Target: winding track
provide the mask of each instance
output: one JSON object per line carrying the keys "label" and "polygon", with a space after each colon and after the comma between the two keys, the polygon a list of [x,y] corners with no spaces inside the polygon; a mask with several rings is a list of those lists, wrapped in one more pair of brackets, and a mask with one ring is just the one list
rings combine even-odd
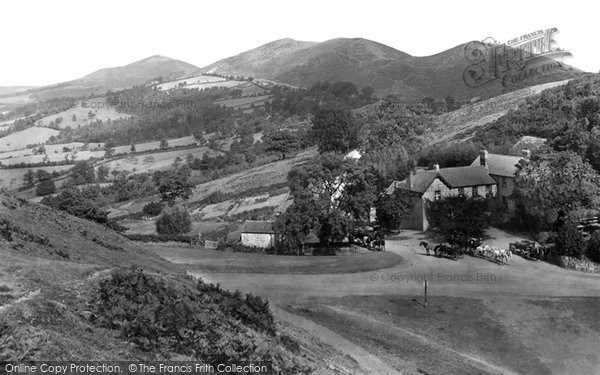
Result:
{"label": "winding track", "polygon": [[[190,273],[208,282],[219,283],[222,287],[265,296],[270,300],[274,313],[278,318],[323,337],[324,342],[338,348],[354,358],[369,373],[392,374],[399,373],[378,358],[370,354],[363,348],[347,340],[336,333],[311,321],[293,314],[281,308],[309,296],[338,297],[349,295],[387,295],[391,294],[411,296],[422,294],[424,277],[429,279],[429,295],[465,297],[487,299],[491,297],[580,296],[600,297],[600,274],[588,274],[566,270],[544,262],[532,262],[516,256],[512,257],[511,264],[503,266],[486,260],[467,256],[457,261],[425,255],[425,250],[417,245],[421,240],[430,240],[421,233],[404,231],[401,238],[386,240],[386,249],[403,257],[405,261],[393,267],[372,272],[345,274],[306,275],[223,273]],[[491,238],[484,243],[501,248],[508,248],[508,243],[521,239],[495,229],[489,229],[488,234]],[[479,363],[492,372],[509,373],[503,369],[494,368],[485,363]]]}

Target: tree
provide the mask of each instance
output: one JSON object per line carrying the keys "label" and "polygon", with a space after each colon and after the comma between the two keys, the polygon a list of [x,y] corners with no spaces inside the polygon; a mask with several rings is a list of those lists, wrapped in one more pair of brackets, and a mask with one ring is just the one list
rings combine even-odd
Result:
{"label": "tree", "polygon": [[359,128],[354,116],[348,107],[337,104],[330,104],[318,109],[312,120],[313,125],[312,130],[320,152],[328,152],[345,153],[359,146]]}
{"label": "tree", "polygon": [[78,161],[74,166],[71,171],[71,175],[76,185],[77,184],[92,183],[95,179],[95,172],[93,166],[89,162],[85,161]]}
{"label": "tree", "polygon": [[267,146],[266,151],[273,151],[281,154],[281,160],[285,159],[287,153],[298,149],[299,145],[298,140],[295,134],[288,130],[277,130],[277,131],[270,133],[266,135],[264,141]]}
{"label": "tree", "polygon": [[165,139],[161,139],[159,144],[159,148],[162,150],[164,150],[168,149],[169,145],[167,140]]}
{"label": "tree", "polygon": [[97,172],[97,177],[99,181],[106,181],[109,175],[109,169],[106,165],[102,165],[98,167]]}
{"label": "tree", "polygon": [[481,197],[449,196],[435,201],[426,201],[427,217],[432,228],[446,239],[447,241],[458,238],[464,240],[471,238],[482,237],[488,225],[488,199],[496,199],[492,198],[486,199]]}
{"label": "tree", "polygon": [[50,179],[45,179],[47,180],[43,180],[39,183],[38,184],[36,188],[36,194],[39,196],[43,196],[55,193],[56,189],[54,181]]}
{"label": "tree", "polygon": [[345,182],[341,196],[339,199],[339,208],[346,213],[356,221],[368,222],[370,218],[370,211],[373,206],[377,196],[377,192],[376,187],[373,182],[375,178],[374,174],[368,169],[355,166],[351,167],[344,177]]}
{"label": "tree", "polygon": [[35,181],[35,175],[33,171],[32,170],[28,170],[23,177],[24,184],[28,186],[33,185]]}
{"label": "tree", "polygon": [[319,225],[318,237],[321,243],[328,247],[331,242],[340,242],[345,238],[352,228],[352,224],[351,220],[345,212],[336,208],[328,212],[322,212],[319,218],[320,227]]}
{"label": "tree", "polygon": [[176,170],[162,171],[157,171],[153,176],[153,180],[161,197],[161,200],[172,206],[177,198],[188,199],[192,193],[192,189],[194,186],[190,181],[190,174],[188,166],[184,165]]}
{"label": "tree", "polygon": [[515,190],[518,204],[522,207],[525,213],[541,220],[541,225],[550,230],[555,224],[572,213],[583,210],[598,210],[600,206],[600,197],[598,193],[600,189],[600,177],[593,168],[578,155],[571,152],[548,152],[543,154],[535,154],[528,164],[524,166],[517,176]]}
{"label": "tree", "polygon": [[304,239],[312,230],[319,229],[319,223],[317,219],[318,209],[316,205],[312,204],[306,204],[300,205],[293,203],[288,209],[277,217],[273,225],[275,233],[275,247],[278,253],[298,253]]}
{"label": "tree", "polygon": [[[369,175],[353,160],[344,159],[340,154],[328,153],[319,156],[312,162],[292,169],[288,175],[288,180],[291,194],[294,198],[295,210],[292,219],[305,220],[305,224],[299,223],[301,230],[292,231],[296,237],[300,233],[307,234],[307,225],[318,235],[320,242],[326,246],[333,241],[338,241],[346,235],[352,226],[352,218],[363,220],[367,217],[375,195],[375,188],[369,184]],[[288,225],[293,225],[293,220]],[[285,220],[291,220],[287,216]]]}
{"label": "tree", "polygon": [[41,203],[56,209],[65,211],[72,215],[104,224],[109,224],[108,213],[100,208],[97,203],[92,200],[91,197],[87,196],[77,188],[72,188],[61,191],[61,193],[55,196],[48,196],[43,199]]}
{"label": "tree", "polygon": [[191,218],[188,210],[184,207],[171,207],[165,209],[156,221],[156,230],[158,234],[165,235],[172,235],[186,233],[191,230]]}
{"label": "tree", "polygon": [[152,216],[156,216],[160,214],[163,210],[165,206],[164,202],[158,201],[152,201],[144,206],[142,210],[142,211],[145,215]]}
{"label": "tree", "polygon": [[388,229],[398,229],[402,222],[410,216],[412,209],[414,205],[409,192],[401,189],[397,189],[391,194],[382,194],[377,200],[375,204],[376,210],[377,220],[379,224]]}
{"label": "tree", "polygon": [[42,169],[38,169],[36,172],[36,177],[38,182],[45,181],[43,180],[48,180],[52,178],[52,174]]}

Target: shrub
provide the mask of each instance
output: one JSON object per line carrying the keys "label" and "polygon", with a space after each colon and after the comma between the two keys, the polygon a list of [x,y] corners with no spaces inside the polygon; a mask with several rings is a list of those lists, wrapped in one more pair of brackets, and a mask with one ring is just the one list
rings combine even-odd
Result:
{"label": "shrub", "polygon": [[595,262],[600,263],[600,231],[597,231],[593,232],[587,244],[586,254],[589,259]]}
{"label": "shrub", "polygon": [[145,215],[150,216],[156,216],[160,214],[165,207],[165,203],[158,201],[153,201],[144,206],[142,211]]}
{"label": "shrub", "polygon": [[43,196],[55,193],[56,189],[55,184],[53,180],[43,180],[37,185],[36,190],[36,194],[39,196]]}
{"label": "shrub", "polygon": [[191,218],[188,210],[184,207],[172,207],[163,211],[156,221],[156,229],[158,234],[164,234],[169,235],[185,233],[189,232],[191,229]]}
{"label": "shrub", "polygon": [[577,228],[577,223],[571,220],[567,220],[564,224],[560,226],[556,232],[556,243],[558,255],[573,257],[580,259],[585,251],[585,241],[581,232]]}
{"label": "shrub", "polygon": [[201,359],[211,364],[227,362],[252,361],[270,361],[284,373],[300,373],[288,356],[283,357],[284,352],[272,344],[270,349],[267,343],[275,343],[276,326],[267,301],[255,296],[229,292],[217,286],[188,278],[166,279],[156,276],[147,275],[139,270],[133,270],[115,272],[111,277],[100,282],[97,294],[92,302],[97,317],[96,324],[108,328],[118,330],[122,336],[138,345],[141,349],[169,353],[175,353]]}

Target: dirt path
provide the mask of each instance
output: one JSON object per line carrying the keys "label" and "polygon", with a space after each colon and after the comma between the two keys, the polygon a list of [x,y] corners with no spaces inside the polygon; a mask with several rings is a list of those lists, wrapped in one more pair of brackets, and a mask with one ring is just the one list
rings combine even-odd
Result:
{"label": "dirt path", "polygon": [[402,373],[384,363],[380,359],[368,352],[363,348],[351,342],[335,332],[316,323],[310,320],[294,314],[276,306],[271,306],[276,317],[304,330],[315,337],[319,338],[324,343],[330,345],[352,357],[359,365],[362,368],[369,373],[385,375],[391,375],[400,374]]}
{"label": "dirt path", "polygon": [[[418,246],[421,240],[431,241],[421,233],[404,231],[400,237],[387,241],[386,250],[402,256],[406,261],[393,267],[371,272],[344,274],[307,275],[219,273],[189,272],[209,282],[218,283],[224,288],[249,292],[267,297],[279,318],[305,327],[331,345],[344,351],[361,363],[361,367],[369,369],[369,373],[386,373],[374,369],[383,370],[386,365],[358,345],[351,343],[336,333],[304,318],[300,318],[276,307],[288,305],[307,297],[340,297],[350,295],[399,295],[414,296],[422,293],[424,277],[429,279],[429,295],[464,297],[486,299],[499,297],[512,298],[543,296],[581,296],[600,297],[600,275],[582,273],[568,270],[543,262],[532,262],[514,255],[510,265],[500,265],[484,259],[468,257],[458,261],[427,256],[424,249]],[[520,239],[496,229],[491,229],[488,234],[491,238],[485,243],[506,249],[509,243]],[[510,373],[480,359],[456,352],[469,361],[485,367],[492,372]],[[415,336],[412,332],[394,326],[405,335]]]}
{"label": "dirt path", "polygon": [[330,306],[326,306],[324,307],[336,313],[353,317],[368,321],[387,330],[392,330],[399,333],[404,336],[409,336],[420,341],[426,345],[434,347],[435,349],[448,352],[463,359],[483,371],[494,374],[513,375],[519,375],[509,370],[488,362],[483,359],[455,350],[447,346],[434,341],[424,336],[406,329],[375,319],[369,316],[352,311],[344,310],[338,307]]}

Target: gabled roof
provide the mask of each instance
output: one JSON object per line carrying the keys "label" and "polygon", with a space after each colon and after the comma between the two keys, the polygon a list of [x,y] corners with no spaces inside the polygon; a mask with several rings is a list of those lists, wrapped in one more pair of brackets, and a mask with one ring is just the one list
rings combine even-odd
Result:
{"label": "gabled roof", "polygon": [[244,233],[267,234],[274,234],[273,223],[272,221],[246,221],[243,226],[241,232]]}
{"label": "gabled roof", "polygon": [[[522,157],[509,155],[496,154],[492,154],[488,153],[486,160],[490,175],[495,175],[509,177],[514,177],[518,170],[517,164],[518,166],[521,160],[525,160]],[[479,155],[471,165],[472,166],[480,166],[480,157]]]}
{"label": "gabled roof", "polygon": [[[496,182],[490,175],[487,168],[480,166],[464,166],[466,167],[443,168],[436,172],[435,170],[417,171],[412,177],[412,188],[409,190],[423,194],[428,189],[437,177],[450,188],[455,188],[486,185],[495,185]],[[398,182],[394,182],[387,190],[389,195],[397,188],[408,189],[408,179]]]}

